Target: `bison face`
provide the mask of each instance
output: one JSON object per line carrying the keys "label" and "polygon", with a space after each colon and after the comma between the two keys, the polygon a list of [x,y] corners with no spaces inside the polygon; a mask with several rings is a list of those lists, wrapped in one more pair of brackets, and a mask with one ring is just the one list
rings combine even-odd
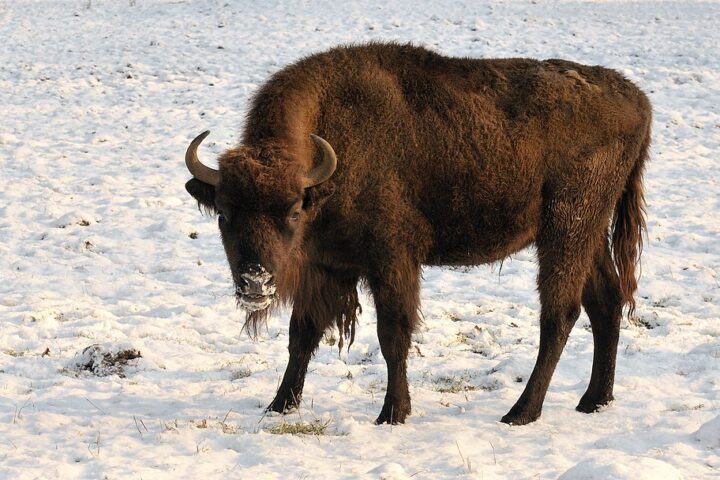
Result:
{"label": "bison face", "polygon": [[216,188],[215,204],[222,241],[233,277],[238,304],[250,312],[267,309],[272,303],[277,293],[278,280],[282,281],[286,273],[296,267],[297,260],[301,258],[304,229],[309,213],[304,206],[304,192],[298,188],[275,193],[272,200],[249,186],[237,183],[237,179],[229,179]]}
{"label": "bison face", "polygon": [[277,297],[289,300],[296,286],[297,273],[302,263],[306,227],[312,221],[323,198],[315,187],[329,178],[335,170],[336,158],[332,148],[322,138],[312,137],[323,153],[320,165],[308,171],[282,148],[269,145],[257,147],[239,147],[226,152],[219,158],[220,170],[213,170],[200,163],[196,153],[198,145],[208,133],[204,133],[192,142],[186,155],[186,162],[194,178],[187,182],[186,189],[206,211],[216,214],[223,244],[233,277],[238,304],[250,313],[267,311]]}

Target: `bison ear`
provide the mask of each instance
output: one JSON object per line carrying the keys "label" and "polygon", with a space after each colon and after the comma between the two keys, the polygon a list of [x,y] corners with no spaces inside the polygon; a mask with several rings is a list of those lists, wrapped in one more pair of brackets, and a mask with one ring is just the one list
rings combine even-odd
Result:
{"label": "bison ear", "polygon": [[213,215],[217,213],[217,208],[215,204],[215,188],[214,186],[201,181],[195,178],[193,178],[186,183],[185,187],[187,191],[198,203],[198,207],[206,213]]}
{"label": "bison ear", "polygon": [[335,192],[335,186],[326,182],[316,186],[306,188],[302,208],[306,210],[316,210],[323,205],[328,198]]}

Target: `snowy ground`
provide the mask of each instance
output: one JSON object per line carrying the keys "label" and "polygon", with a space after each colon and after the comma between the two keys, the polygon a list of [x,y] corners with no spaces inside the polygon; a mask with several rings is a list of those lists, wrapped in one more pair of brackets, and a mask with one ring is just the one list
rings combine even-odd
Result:
{"label": "snowy ground", "polygon": [[[333,2],[151,1],[91,0],[41,1],[0,0],[0,172],[0,478],[362,478],[413,479],[470,478],[717,478],[720,474],[720,93],[720,4],[712,2],[426,2]],[[638,312],[643,324],[622,326],[615,403],[599,414],[585,415],[573,410],[589,379],[593,343],[585,315],[578,322],[550,387],[541,420],[529,426],[511,427],[497,422],[519,395],[534,363],[538,341],[534,252],[525,250],[503,264],[466,271],[427,269],[422,292],[424,327],[415,337],[409,369],[414,412],[405,426],[373,426],[384,395],[385,367],[376,342],[373,304],[364,296],[360,330],[349,354],[323,343],[311,366],[302,409],[289,417],[262,417],[262,408],[271,400],[286,362],[287,315],[274,316],[265,335],[256,344],[240,333],[242,314],[235,309],[228,270],[213,221],[200,215],[182,186],[188,177],[182,158],[188,141],[201,130],[211,128],[205,159],[235,143],[249,97],[269,74],[304,55],[341,43],[373,39],[412,41],[451,55],[557,57],[615,67],[649,93],[655,109],[653,154],[647,173],[649,240],[644,253]],[[138,350],[142,357],[114,367],[102,364],[102,351]],[[292,435],[286,432],[302,421],[315,427],[316,435]]]}

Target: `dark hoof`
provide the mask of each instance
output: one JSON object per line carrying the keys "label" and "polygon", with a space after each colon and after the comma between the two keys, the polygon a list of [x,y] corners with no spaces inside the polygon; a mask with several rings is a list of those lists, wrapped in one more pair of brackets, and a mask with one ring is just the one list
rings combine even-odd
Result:
{"label": "dark hoof", "polygon": [[599,400],[593,399],[586,395],[584,395],[577,406],[576,410],[583,413],[593,413],[599,411],[603,407],[607,405],[614,400],[612,395],[607,396]]}
{"label": "dark hoof", "polygon": [[511,425],[518,425],[516,426],[525,425],[531,423],[537,420],[541,416],[541,411],[534,412],[524,411],[520,409],[512,408],[506,415],[501,418],[501,422]]}
{"label": "dark hoof", "polygon": [[294,397],[288,398],[284,396],[276,396],[276,398],[266,407],[265,412],[275,412],[285,414],[297,408],[298,406],[299,400]]}
{"label": "dark hoof", "polygon": [[380,414],[375,422],[376,425],[385,424],[390,424],[394,425],[399,424],[404,424],[407,416],[412,412],[408,401],[406,405],[391,405],[385,404],[382,409]]}

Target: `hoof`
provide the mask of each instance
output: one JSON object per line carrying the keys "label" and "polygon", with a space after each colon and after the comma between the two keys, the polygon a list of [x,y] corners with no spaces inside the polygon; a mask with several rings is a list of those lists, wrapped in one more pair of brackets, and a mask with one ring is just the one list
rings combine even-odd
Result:
{"label": "hoof", "polygon": [[534,412],[524,411],[520,409],[516,409],[513,407],[506,415],[501,418],[501,422],[511,425],[518,425],[516,426],[525,425],[531,423],[537,420],[541,416],[541,411]]}
{"label": "hoof", "polygon": [[390,424],[394,425],[403,424],[405,423],[406,415],[396,415],[392,416],[384,413],[381,413],[375,421],[376,425],[386,424]]}
{"label": "hoof", "polygon": [[375,422],[376,425],[387,424],[397,425],[398,424],[404,424],[407,416],[411,413],[411,410],[408,401],[407,406],[399,405],[401,406],[393,405],[384,405],[379,416],[378,417]]}
{"label": "hoof", "polygon": [[607,396],[599,400],[593,399],[586,395],[584,395],[576,407],[576,410],[583,413],[593,413],[599,411],[602,407],[606,406],[614,400],[612,395]]}
{"label": "hoof", "polygon": [[299,400],[294,397],[288,398],[284,396],[276,396],[276,398],[266,407],[265,412],[276,412],[281,414],[285,414],[290,412],[294,410],[298,407]]}

